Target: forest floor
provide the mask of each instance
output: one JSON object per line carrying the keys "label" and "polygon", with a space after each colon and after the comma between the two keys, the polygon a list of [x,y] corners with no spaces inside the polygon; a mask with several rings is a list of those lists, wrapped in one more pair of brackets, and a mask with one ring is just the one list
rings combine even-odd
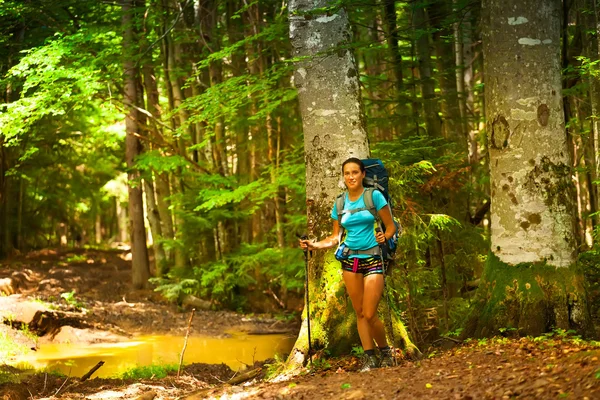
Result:
{"label": "forest floor", "polygon": [[[460,344],[445,340],[442,347],[429,347],[421,360],[400,359],[399,366],[362,373],[357,373],[358,359],[351,356],[317,361],[297,375],[286,379],[265,380],[265,375],[275,376],[272,365],[256,362],[258,377],[238,385],[226,383],[240,374],[225,365],[194,364],[186,365],[179,379],[173,374],[161,379],[90,379],[85,382],[45,373],[29,374],[20,378],[17,370],[2,364],[6,361],[0,346],[0,379],[12,376],[14,381],[0,384],[0,399],[34,399],[53,398],[76,399],[323,399],[393,399],[408,398],[431,399],[490,399],[535,398],[600,399],[600,345],[559,332],[536,338],[500,338],[473,340]],[[89,343],[124,340],[132,335],[159,333],[184,335],[187,328],[189,312],[183,312],[153,291],[131,291],[130,263],[126,252],[75,249],[67,251],[45,250],[14,258],[0,264],[0,317],[5,323],[0,324],[0,338],[9,337],[25,349],[58,340],[85,340]],[[269,315],[249,316],[220,311],[197,311],[192,327],[193,334],[220,335],[229,330],[264,333],[298,331],[297,322],[284,322]],[[45,333],[36,342],[19,327],[19,321],[30,322],[38,311],[45,312],[50,323],[39,322],[34,327]],[[46,307],[52,303],[62,321],[54,320]],[[93,313],[84,313],[76,302],[83,302]],[[65,298],[62,293],[74,293]]]}

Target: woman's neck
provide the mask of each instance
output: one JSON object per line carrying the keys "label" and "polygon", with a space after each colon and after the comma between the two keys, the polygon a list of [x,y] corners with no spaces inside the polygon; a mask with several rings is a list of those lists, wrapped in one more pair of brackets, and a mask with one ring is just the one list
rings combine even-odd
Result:
{"label": "woman's neck", "polygon": [[364,187],[360,186],[362,187],[354,189],[349,189],[348,191],[348,195],[349,199],[353,201],[356,200],[361,196],[364,191]]}

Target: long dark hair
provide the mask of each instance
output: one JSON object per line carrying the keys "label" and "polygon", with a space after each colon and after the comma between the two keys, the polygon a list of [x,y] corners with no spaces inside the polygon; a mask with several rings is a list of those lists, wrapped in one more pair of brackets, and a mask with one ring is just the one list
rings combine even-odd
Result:
{"label": "long dark hair", "polygon": [[364,163],[359,159],[355,157],[351,157],[344,161],[342,165],[342,173],[344,172],[344,168],[346,164],[353,163],[358,165],[361,171],[361,172],[365,172],[366,169]]}

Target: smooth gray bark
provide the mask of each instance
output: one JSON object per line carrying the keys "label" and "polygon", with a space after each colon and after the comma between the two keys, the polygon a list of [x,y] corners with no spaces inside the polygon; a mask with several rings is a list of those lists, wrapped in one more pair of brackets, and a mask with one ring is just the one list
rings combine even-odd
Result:
{"label": "smooth gray bark", "polygon": [[484,46],[485,97],[492,191],[492,250],[502,262],[514,265],[519,263],[545,261],[549,264],[562,267],[572,265],[576,258],[575,240],[573,232],[574,222],[570,161],[565,128],[561,90],[560,57],[560,26],[561,4],[559,0],[539,2],[531,0],[487,0],[484,4],[488,17],[485,21]]}
{"label": "smooth gray bark", "polygon": [[[358,72],[354,56],[347,46],[351,40],[351,33],[346,10],[338,9],[327,12],[313,10],[334,5],[326,1],[293,0],[290,4],[290,35],[295,57],[302,57],[295,67],[294,82],[298,92],[303,124],[306,165],[306,197],[308,217],[308,235],[312,238],[323,238],[331,233],[332,223],[329,213],[335,198],[344,186],[341,177],[341,163],[350,156],[365,158],[370,154],[362,111]],[[334,329],[342,325],[353,326],[342,321],[351,315],[351,310],[334,295],[343,290],[337,263],[331,252],[315,252],[309,266],[309,290],[313,347],[333,347]],[[291,364],[300,364],[304,362],[308,351],[307,334],[307,320],[305,311],[301,331],[290,357]]]}

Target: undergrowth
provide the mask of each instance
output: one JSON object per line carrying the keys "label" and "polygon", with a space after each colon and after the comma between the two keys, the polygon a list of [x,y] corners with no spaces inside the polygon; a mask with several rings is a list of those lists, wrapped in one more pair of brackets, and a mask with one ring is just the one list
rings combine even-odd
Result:
{"label": "undergrowth", "polygon": [[166,377],[170,372],[174,372],[178,370],[178,364],[169,364],[161,365],[154,364],[147,366],[137,366],[130,369],[121,374],[118,378],[136,380],[140,379],[161,379]]}

